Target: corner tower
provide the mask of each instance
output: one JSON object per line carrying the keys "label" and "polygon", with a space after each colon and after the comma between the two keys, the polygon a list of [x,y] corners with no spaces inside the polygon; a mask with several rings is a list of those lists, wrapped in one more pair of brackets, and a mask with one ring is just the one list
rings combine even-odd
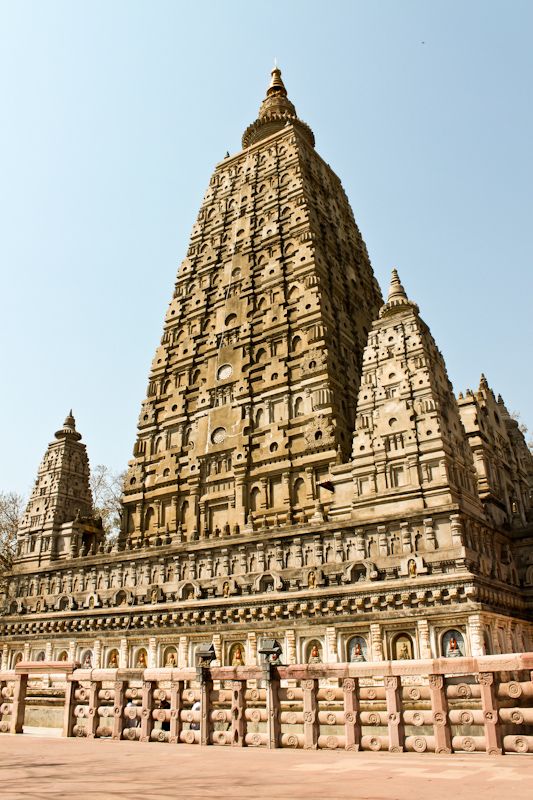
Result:
{"label": "corner tower", "polygon": [[339,179],[315,151],[313,131],[299,119],[285,89],[279,68],[275,68],[257,119],[244,131],[242,151],[217,165],[204,198],[165,319],[162,339],[153,361],[146,398],[142,405],[134,454],[125,482],[123,543],[173,535],[187,540],[235,533],[244,528],[271,527],[306,521],[315,511],[321,483],[328,479],[330,464],[349,457],[362,357],[367,334],[382,302],[365,247]]}
{"label": "corner tower", "polygon": [[34,566],[88,552],[103,543],[104,536],[101,524],[94,519],[92,497],[89,482],[90,473],[86,447],[81,441],[82,436],[76,429],[75,420],[70,410],[61,428],[55,434],[55,439],[49,445],[38,470],[37,478],[18,531],[18,551],[17,562]]}

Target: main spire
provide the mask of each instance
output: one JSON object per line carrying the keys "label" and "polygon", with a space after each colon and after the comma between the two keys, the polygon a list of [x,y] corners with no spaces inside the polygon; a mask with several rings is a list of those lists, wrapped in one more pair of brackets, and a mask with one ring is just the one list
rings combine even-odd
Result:
{"label": "main spire", "polygon": [[298,118],[294,104],[289,100],[279,67],[275,64],[271,72],[271,79],[265,97],[260,107],[258,117],[246,130],[242,139],[242,146],[245,148],[279,131],[288,124],[292,124],[300,130],[308,141],[314,146],[314,136],[309,126]]}

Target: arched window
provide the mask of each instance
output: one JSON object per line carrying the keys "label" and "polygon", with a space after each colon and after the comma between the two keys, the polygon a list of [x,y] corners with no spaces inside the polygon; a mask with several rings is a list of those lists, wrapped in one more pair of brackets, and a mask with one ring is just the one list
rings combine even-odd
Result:
{"label": "arched window", "polygon": [[302,416],[304,412],[303,408],[304,404],[304,401],[302,397],[298,397],[295,399],[294,408],[294,415],[295,417]]}
{"label": "arched window", "polygon": [[224,323],[226,327],[233,325],[235,325],[237,321],[237,315],[234,313],[232,313],[228,315],[227,316]]}
{"label": "arched window", "polygon": [[259,487],[253,487],[250,492],[250,511],[257,511],[259,507],[259,499],[260,491]]}
{"label": "arched window", "polygon": [[146,512],[145,519],[144,530],[148,532],[155,530],[156,524],[156,516],[153,507],[149,507]]}
{"label": "arched window", "polygon": [[297,353],[301,352],[302,348],[302,340],[300,336],[295,336],[292,340],[291,349],[293,353]]}
{"label": "arched window", "polygon": [[295,286],[290,289],[290,290],[288,294],[288,302],[290,303],[296,301],[299,297],[299,292],[298,288]]}
{"label": "arched window", "polygon": [[180,513],[180,521],[182,525],[186,525],[186,520],[189,508],[189,503],[186,499],[182,504],[181,506]]}
{"label": "arched window", "polygon": [[257,351],[256,356],[256,363],[260,363],[266,359],[266,350],[262,348],[261,348]]}
{"label": "arched window", "polygon": [[306,500],[305,482],[303,478],[299,478],[294,482],[293,489],[293,501],[295,505],[303,506]]}
{"label": "arched window", "polygon": [[259,408],[256,414],[255,422],[255,426],[256,428],[260,428],[264,423],[264,410],[261,408]]}

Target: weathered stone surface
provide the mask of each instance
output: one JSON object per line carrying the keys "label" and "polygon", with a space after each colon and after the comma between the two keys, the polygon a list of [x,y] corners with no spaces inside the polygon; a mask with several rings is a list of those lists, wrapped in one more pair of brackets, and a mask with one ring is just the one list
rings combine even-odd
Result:
{"label": "weathered stone surface", "polygon": [[[122,529],[116,545],[107,544],[92,511],[87,457],[71,414],[47,451],[20,532],[19,556],[6,584],[0,628],[3,670],[22,660],[79,661],[91,680],[106,680],[106,672],[132,668],[156,682],[159,668],[196,668],[195,649],[212,641],[217,665],[255,668],[262,637],[280,640],[283,664],[311,664],[319,677],[321,664],[367,664],[371,670],[393,659],[407,676],[411,659],[463,659],[491,653],[521,652],[532,648],[533,548],[532,520],[533,460],[517,425],[483,378],[478,391],[455,399],[443,359],[425,323],[394,272],[387,301],[383,304],[364,244],[340,181],[315,151],[313,133],[298,117],[276,68],[257,120],[245,132],[242,151],[217,164],[200,210],[165,319],[161,343],[154,356],[124,488]],[[318,744],[312,724],[306,736],[312,747]],[[448,737],[437,735],[438,747],[449,747]]]}

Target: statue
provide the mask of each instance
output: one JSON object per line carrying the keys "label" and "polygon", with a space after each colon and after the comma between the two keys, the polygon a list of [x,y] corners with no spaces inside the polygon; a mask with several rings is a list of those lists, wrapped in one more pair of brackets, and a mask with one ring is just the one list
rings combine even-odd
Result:
{"label": "statue", "polygon": [[321,660],[319,648],[317,644],[313,644],[308,661],[309,664],[317,663],[321,663]]}
{"label": "statue", "polygon": [[153,603],[157,603],[158,601],[158,592],[157,588],[153,588],[151,594],[151,602]]}
{"label": "statue", "polygon": [[118,661],[118,657],[116,651],[113,651],[110,656],[109,661],[109,665],[108,663],[109,668],[116,669],[119,667]]}
{"label": "statue", "polygon": [[408,569],[409,577],[416,577],[417,573],[417,571],[416,562],[412,559],[410,559],[408,563]]}
{"label": "statue", "polygon": [[92,666],[92,656],[90,652],[85,655],[83,666],[85,668],[91,668]]}
{"label": "statue", "polygon": [[241,647],[237,645],[234,650],[231,665],[235,667],[240,667],[245,665]]}
{"label": "statue", "polygon": [[397,654],[397,658],[400,660],[408,660],[411,658],[408,646],[406,642],[405,641],[401,643],[399,650]]}
{"label": "statue", "polygon": [[223,597],[228,597],[230,593],[230,585],[228,581],[224,581],[222,589],[222,593]]}
{"label": "statue", "polygon": [[351,656],[351,661],[358,662],[365,661],[365,657],[364,657],[362,648],[360,642],[356,641],[352,649]]}
{"label": "statue", "polygon": [[307,579],[308,588],[315,588],[316,584],[316,577],[314,571],[310,571],[308,575],[308,581]]}
{"label": "statue", "polygon": [[447,649],[446,656],[450,658],[456,657],[460,657],[463,655],[460,648],[456,638],[453,634],[452,634],[449,640]]}
{"label": "statue", "polygon": [[173,668],[177,666],[175,654],[171,652],[167,656],[165,664],[165,667],[169,667]]}
{"label": "statue", "polygon": [[148,668],[147,667],[146,656],[144,650],[141,650],[138,654],[137,658],[136,667],[144,669]]}

